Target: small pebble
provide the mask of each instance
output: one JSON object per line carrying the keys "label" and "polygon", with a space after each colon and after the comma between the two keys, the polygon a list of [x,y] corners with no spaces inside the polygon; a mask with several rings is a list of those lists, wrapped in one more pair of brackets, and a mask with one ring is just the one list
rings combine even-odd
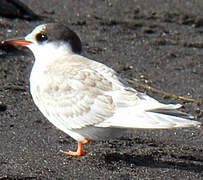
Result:
{"label": "small pebble", "polygon": [[0,111],[2,111],[2,112],[7,110],[7,106],[4,104],[0,102]]}

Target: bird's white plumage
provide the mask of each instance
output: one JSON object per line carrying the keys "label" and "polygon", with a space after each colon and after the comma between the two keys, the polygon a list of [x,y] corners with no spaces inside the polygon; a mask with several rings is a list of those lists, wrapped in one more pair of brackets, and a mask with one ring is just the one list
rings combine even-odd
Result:
{"label": "bird's white plumage", "polygon": [[35,42],[34,35],[45,27],[39,26],[30,34],[25,38],[33,42],[29,47],[35,55],[35,61],[30,78],[30,85],[31,91],[34,101],[45,117],[57,127],[78,141],[82,141],[86,138],[97,139],[104,137],[121,135],[125,132],[125,128],[165,128],[182,127],[197,126],[201,123],[174,116],[153,112],[154,109],[167,109],[171,110],[179,108],[181,105],[165,105],[146,95],[138,92],[126,84],[118,75],[115,71],[103,64],[72,53],[68,44],[62,44],[58,47],[54,42],[50,43],[45,43],[40,45]]}

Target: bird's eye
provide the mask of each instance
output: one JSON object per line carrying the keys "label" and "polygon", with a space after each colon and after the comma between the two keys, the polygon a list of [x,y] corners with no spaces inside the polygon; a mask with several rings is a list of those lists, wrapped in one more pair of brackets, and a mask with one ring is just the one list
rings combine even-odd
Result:
{"label": "bird's eye", "polygon": [[48,38],[48,36],[44,33],[40,33],[36,35],[36,39],[38,42],[42,42],[47,40]]}

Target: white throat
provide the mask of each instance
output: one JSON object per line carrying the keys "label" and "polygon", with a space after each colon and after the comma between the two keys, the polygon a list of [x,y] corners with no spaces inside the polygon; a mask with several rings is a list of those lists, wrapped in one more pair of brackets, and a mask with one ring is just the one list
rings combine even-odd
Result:
{"label": "white throat", "polygon": [[35,60],[34,65],[35,65],[42,68],[53,61],[63,56],[70,56],[74,54],[72,51],[71,46],[66,43],[62,43],[62,42],[59,44],[51,42],[50,43],[38,44],[33,43],[27,46],[33,53],[35,57]]}

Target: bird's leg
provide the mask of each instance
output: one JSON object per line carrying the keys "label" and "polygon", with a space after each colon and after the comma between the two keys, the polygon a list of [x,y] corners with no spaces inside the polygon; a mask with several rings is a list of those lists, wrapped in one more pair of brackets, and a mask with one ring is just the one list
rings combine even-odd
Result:
{"label": "bird's leg", "polygon": [[83,151],[82,146],[82,144],[85,144],[89,142],[90,140],[91,139],[86,139],[83,141],[78,141],[78,148],[76,152],[71,151],[67,152],[62,150],[59,152],[61,152],[68,155],[75,156],[81,156],[87,154]]}

